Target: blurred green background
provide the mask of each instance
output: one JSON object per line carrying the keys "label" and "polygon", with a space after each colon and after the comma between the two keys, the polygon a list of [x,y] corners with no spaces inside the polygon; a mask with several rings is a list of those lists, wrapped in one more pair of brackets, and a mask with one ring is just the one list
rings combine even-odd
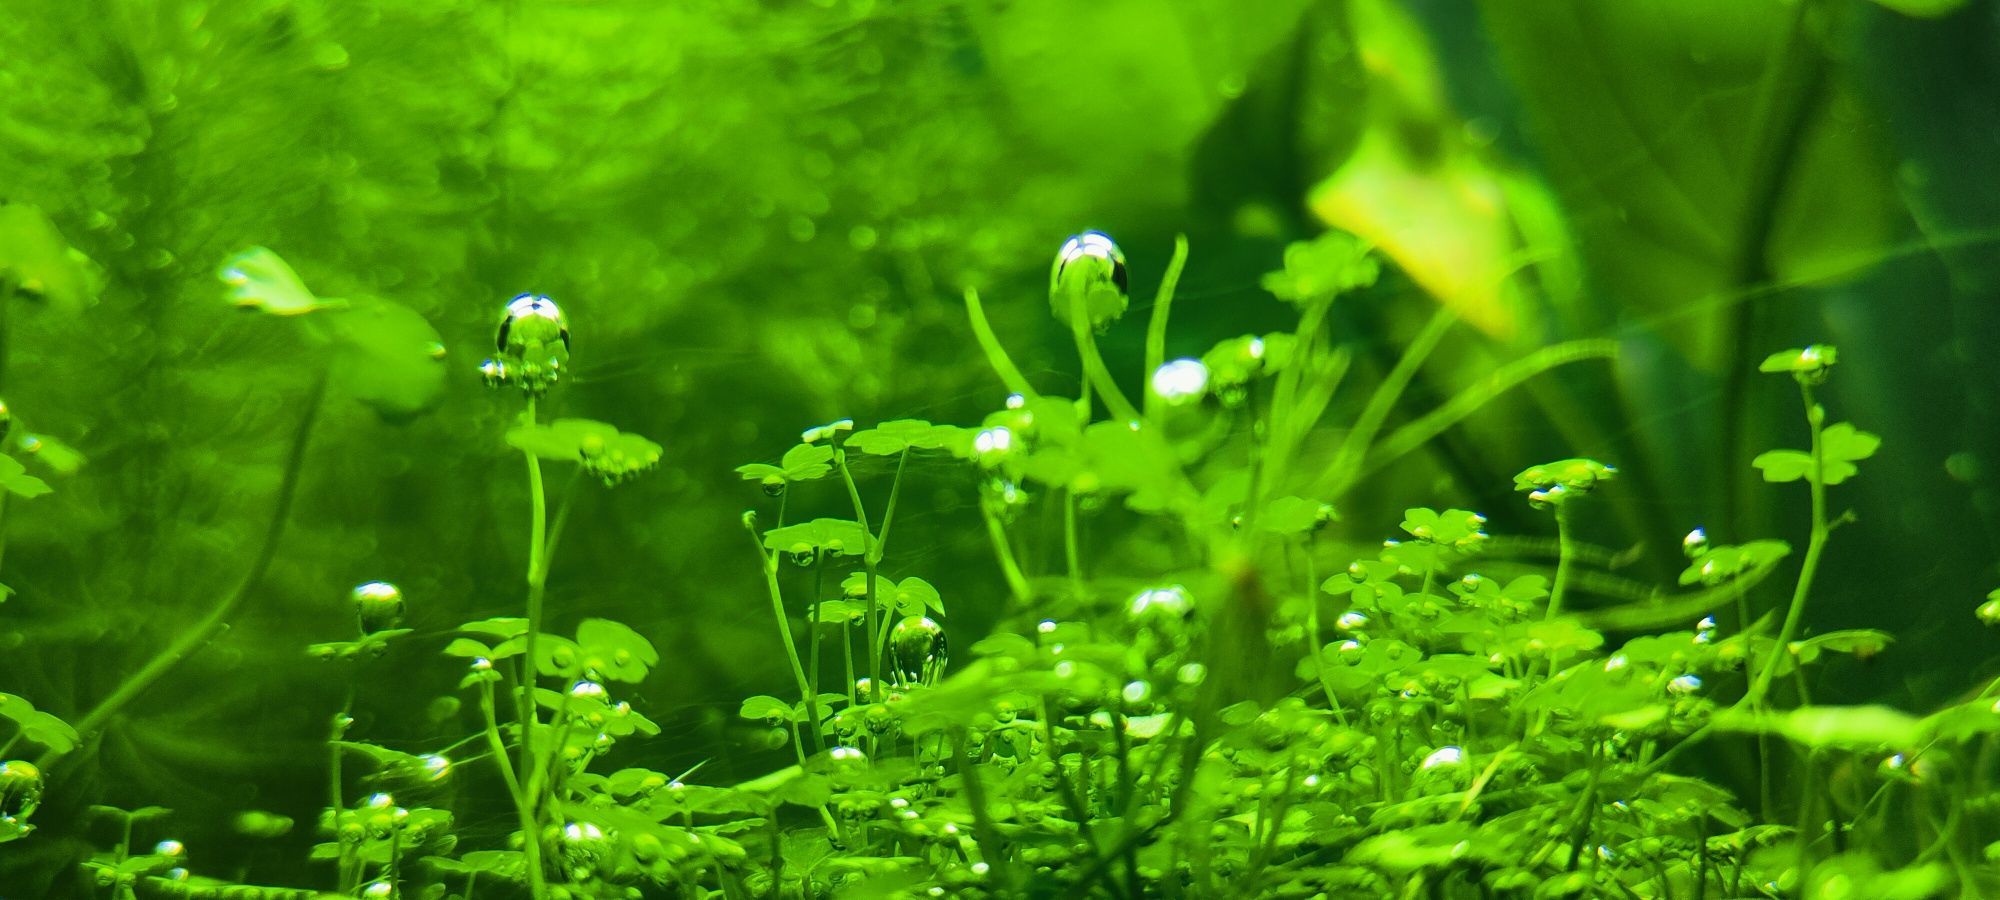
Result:
{"label": "blurred green background", "polygon": [[[629,621],[667,652],[638,700],[667,732],[627,761],[722,780],[754,774],[773,757],[733,716],[740,697],[786,684],[738,514],[768,501],[730,469],[779,456],[806,426],[841,417],[973,422],[1003,396],[971,339],[957,295],[975,285],[1030,378],[1052,392],[1074,391],[1075,364],[1041,294],[1053,248],[1081,227],[1110,231],[1129,254],[1141,313],[1179,232],[1193,244],[1169,353],[1197,354],[1217,339],[1289,325],[1285,308],[1257,288],[1288,242],[1340,227],[1373,242],[1398,274],[1337,312],[1339,335],[1377,373],[1440,303],[1462,318],[1398,415],[1415,415],[1533,348],[1579,336],[1617,339],[1620,361],[1567,368],[1495,403],[1414,459],[1339,501],[1345,539],[1378,542],[1411,504],[1485,510],[1496,533],[1548,534],[1510,489],[1513,472],[1542,460],[1584,454],[1619,464],[1625,476],[1584,519],[1588,540],[1632,555],[1619,578],[1671,581],[1680,534],[1699,524],[1721,541],[1800,536],[1803,497],[1756,482],[1754,452],[1804,440],[1789,384],[1748,374],[1765,353],[1822,339],[1841,346],[1832,411],[1886,437],[1882,455],[1834,503],[1858,517],[1837,535],[1812,626],[1888,628],[1903,639],[1883,657],[1830,670],[1818,697],[1929,705],[1971,686],[1995,645],[1969,614],[1996,574],[2000,408],[2000,3],[1939,0],[1307,0],[810,2],[32,0],[0,19],[0,197],[43,210],[62,237],[101,266],[102,288],[11,305],[0,389],[20,424],[62,438],[89,458],[50,498],[10,505],[0,621],[0,689],[76,717],[242,578],[264,524],[319,350],[283,321],[230,310],[213,273],[224,256],[253,244],[276,249],[320,295],[391,298],[428,316],[447,344],[448,387],[433,409],[392,421],[337,395],[314,430],[298,507],[274,566],[221,637],[151,690],[54,776],[44,835],[0,854],[0,883],[40,884],[89,836],[76,815],[87,803],[175,806],[189,833],[239,807],[278,809],[309,823],[319,802],[326,719],[353,685],[361,738],[428,750],[467,731],[430,701],[454,693],[458,664],[435,653],[455,622],[519,612],[527,512],[519,457],[500,442],[519,397],[485,390],[476,374],[504,298],[526,290],[553,295],[572,317],[575,370],[546,402],[554,414],[606,419],[665,445],[661,470],[609,492],[586,483],[550,583],[556,628],[591,614]],[[941,585],[957,646],[1012,618],[976,520],[970,472],[921,474],[890,566]],[[419,636],[353,673],[304,657],[303,644],[349,637],[348,587],[377,578],[403,586]],[[1104,339],[1112,365],[1137,387],[1141,325],[1129,320]],[[231,860],[283,881],[294,844]],[[20,229],[0,235],[0,266],[30,267]],[[1092,531],[1092,554],[1122,552],[1111,518]],[[800,491],[792,515],[845,501]]]}

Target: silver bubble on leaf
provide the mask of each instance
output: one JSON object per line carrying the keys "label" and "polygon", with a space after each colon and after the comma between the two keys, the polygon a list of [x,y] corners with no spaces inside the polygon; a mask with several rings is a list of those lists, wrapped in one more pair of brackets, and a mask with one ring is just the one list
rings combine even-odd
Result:
{"label": "silver bubble on leaf", "polygon": [[356,586],[350,593],[350,602],[357,616],[361,631],[365,634],[372,634],[397,627],[402,622],[406,608],[404,597],[399,588],[387,582],[373,581]]}
{"label": "silver bubble on leaf", "polygon": [[892,679],[897,687],[906,688],[917,685],[933,685],[941,678],[948,661],[948,646],[943,628],[935,621],[926,616],[908,616],[897,623],[890,633],[891,667]]}

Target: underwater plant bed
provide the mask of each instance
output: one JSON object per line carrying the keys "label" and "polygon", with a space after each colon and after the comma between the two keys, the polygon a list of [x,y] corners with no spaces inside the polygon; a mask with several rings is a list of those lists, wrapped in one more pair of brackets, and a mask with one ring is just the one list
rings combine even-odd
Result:
{"label": "underwater plant bed", "polygon": [[[662,660],[654,637],[584,610],[575,629],[551,630],[548,585],[576,497],[645,477],[668,450],[606,422],[542,414],[571,369],[572,323],[555,298],[526,293],[507,302],[480,373],[517,412],[513,425],[483,438],[520,457],[527,538],[517,613],[423,634],[406,627],[404,590],[383,580],[352,588],[353,631],[300,649],[353,683],[391,649],[443,654],[462,667],[457,715],[430,741],[382,740],[355,731],[355,705],[325,710],[324,798],[306,878],[285,887],[226,880],[170,838],[170,810],[94,808],[108,841],[79,865],[95,896],[199,898],[1084,897],[1976,897],[2000,890],[1992,759],[2000,729],[2000,680],[1930,713],[1813,702],[1807,673],[1831,660],[1880,653],[1889,634],[1814,628],[1815,575],[1842,546],[1841,486],[1862,474],[1882,439],[1835,413],[1839,355],[1827,344],[1777,351],[1758,368],[1798,391],[1797,448],[1766,449],[1750,461],[1770,490],[1806,493],[1810,516],[1800,532],[1724,544],[1690,531],[1679,581],[1630,604],[1578,606],[1580,573],[1608,565],[1574,513],[1621,487],[1619,467],[1592,459],[1519,460],[1515,501],[1545,517],[1544,555],[1495,554],[1485,515],[1410,499],[1401,522],[1343,522],[1338,502],[1374,474],[1550,368],[1612,356],[1604,340],[1550,345],[1420,414],[1391,416],[1455,318],[1437,313],[1382,379],[1357,387],[1328,311],[1382,275],[1370,247],[1338,231],[1290,247],[1263,287],[1296,310],[1294,329],[1226,338],[1198,358],[1164,358],[1185,241],[1177,246],[1142,326],[1132,323],[1124,252],[1101,232],[1078,234],[1057,251],[1047,297],[1083,372],[1072,397],[1036,390],[994,334],[977,291],[964,293],[965,315],[998,384],[998,408],[976,423],[834,421],[738,470],[744,498],[742,561],[761,590],[730,601],[767,619],[769,664],[793,689],[743,699],[735,714],[791,759],[749,781],[603,763],[615,750],[667,739],[635,694]],[[267,533],[240,586],[71,723],[14,694],[1,695],[0,844],[31,844],[45,789],[115,715],[224,628],[281,544],[317,412],[330,393],[411,406],[449,376],[436,332],[401,306],[319,297],[273,251],[254,247],[222,262],[218,297],[308,332],[323,356],[292,436]],[[972,486],[979,502],[969,527],[991,559],[982,597],[944,597],[909,547],[947,538],[909,525],[907,485],[922,473]],[[1144,327],[1143,395],[1129,398],[1097,347],[1107,329]],[[27,516],[50,484],[0,454],[0,482]],[[1088,555],[1079,537],[1086,517],[1153,552]],[[1720,746],[1755,757],[1749,779],[1709,778],[1701,760]],[[954,630],[952,611],[976,601],[1009,611],[991,634]],[[290,829],[282,815],[246,809],[236,823],[245,840]],[[1335,396],[1359,390],[1354,418],[1327,428]],[[504,811],[505,826],[460,827],[471,808]],[[1963,619],[2000,620],[2000,591]],[[1357,555],[1337,534],[1387,539]],[[457,803],[425,803],[448,780]]]}

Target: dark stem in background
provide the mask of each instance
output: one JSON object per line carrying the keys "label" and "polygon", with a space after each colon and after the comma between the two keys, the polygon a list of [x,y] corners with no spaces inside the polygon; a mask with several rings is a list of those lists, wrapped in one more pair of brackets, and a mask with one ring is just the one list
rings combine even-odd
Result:
{"label": "dark stem in background", "polygon": [[[103,700],[75,725],[82,741],[88,741],[113,716],[222,629],[226,621],[253,587],[262,582],[287,526],[312,429],[317,420],[326,393],[329,367],[320,367],[288,449],[278,493],[262,544],[245,576],[227,596]],[[45,770],[65,754],[49,749],[37,762]]]}
{"label": "dark stem in background", "polygon": [[[1793,15],[1760,82],[1750,139],[1750,161],[1741,210],[1741,222],[1726,282],[1719,290],[1742,297],[1771,280],[1769,253],[1779,205],[1784,199],[1788,173],[1800,152],[1812,113],[1818,108],[1826,86],[1826,59],[1807,34],[1808,17],[1823,5],[1813,0],[1803,0],[1793,5]],[[1748,457],[1749,380],[1756,367],[1750,355],[1760,343],[1758,305],[1747,299],[1737,303],[1722,323],[1724,381],[1722,395],[1723,498],[1721,510],[1733,536],[1749,533],[1742,502],[1749,479],[1748,468],[1736,462]]]}

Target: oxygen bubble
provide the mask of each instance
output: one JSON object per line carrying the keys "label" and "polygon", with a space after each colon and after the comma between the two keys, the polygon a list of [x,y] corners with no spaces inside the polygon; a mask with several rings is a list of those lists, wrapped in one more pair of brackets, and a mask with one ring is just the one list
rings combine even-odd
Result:
{"label": "oxygen bubble", "polygon": [[1476,573],[1469,573],[1462,577],[1460,581],[1461,585],[1468,591],[1476,592],[1484,582],[1484,577]]}
{"label": "oxygen bubble", "polygon": [[34,813],[40,804],[45,786],[44,778],[38,767],[24,760],[12,760],[0,764],[0,823],[19,825]]}
{"label": "oxygen bubble", "polygon": [[1690,694],[1700,689],[1703,683],[1699,676],[1692,674],[1685,674],[1672,679],[1667,686],[1668,693],[1679,695],[1685,695]]}
{"label": "oxygen bubble", "polygon": [[1687,533],[1682,542],[1684,552],[1690,560],[1696,557],[1708,549],[1709,543],[1708,536],[1703,528],[1697,527]]}
{"label": "oxygen bubble", "polygon": [[1422,762],[1420,767],[1425,770],[1449,766],[1457,766],[1463,762],[1463,750],[1457,746],[1446,746],[1438,749],[1427,756]]}
{"label": "oxygen bubble", "polygon": [[1142,591],[1134,596],[1127,609],[1127,620],[1141,626],[1177,626],[1184,623],[1193,613],[1192,601],[1185,589],[1180,584]]}
{"label": "oxygen bubble", "polygon": [[1074,290],[1086,295],[1097,288],[1109,286],[1122,296],[1128,289],[1128,274],[1126,260],[1122,251],[1108,235],[1092,230],[1070,237],[1059,250],[1051,271],[1051,296],[1060,296]]}
{"label": "oxygen bubble", "polygon": [[1120,693],[1122,697],[1128,704],[1139,704],[1145,702],[1151,694],[1150,684],[1142,680],[1136,680],[1126,684]]}
{"label": "oxygen bubble", "polygon": [[1348,611],[1339,616],[1335,622],[1335,628],[1344,631],[1353,631],[1364,627],[1370,622],[1366,615],[1357,611]]}
{"label": "oxygen bubble", "polygon": [[855,680],[855,687],[856,695],[863,698],[872,697],[874,689],[874,679],[865,676]]}
{"label": "oxygen bubble", "polygon": [[907,688],[916,685],[934,685],[942,675],[948,660],[946,636],[941,626],[927,616],[909,616],[898,622],[890,632],[891,674],[896,687]]}
{"label": "oxygen bubble", "polygon": [[1011,410],[1017,410],[1025,407],[1026,399],[1024,395],[1019,393],[1013,393],[1006,396],[1004,404],[1005,408]]}
{"label": "oxygen bubble", "polygon": [[978,431],[974,436],[973,447],[981,463],[990,467],[996,464],[1014,448],[1014,437],[1012,431],[1005,426],[996,426]]}
{"label": "oxygen bubble", "polygon": [[782,475],[773,474],[764,476],[761,480],[761,487],[766,496],[775,497],[784,494],[787,488],[787,481]]}
{"label": "oxygen bubble", "polygon": [[419,757],[419,764],[427,780],[433,783],[443,781],[448,775],[452,767],[451,759],[440,754],[429,754]]}
{"label": "oxygen bubble", "polygon": [[815,564],[818,560],[816,549],[809,543],[801,542],[793,545],[788,552],[788,557],[795,566],[802,567],[809,567]]}
{"label": "oxygen bubble", "polygon": [[1168,404],[1178,406],[1199,399],[1207,388],[1209,376],[1207,368],[1199,359],[1183,358],[1164,363],[1151,376],[1150,385],[1153,393]]}
{"label": "oxygen bubble", "polygon": [[172,858],[180,858],[186,856],[186,849],[183,843],[177,840],[168,839],[160,841],[155,845],[154,854]]}
{"label": "oxygen bubble", "polygon": [[510,300],[502,314],[495,336],[497,357],[487,363],[497,365],[497,371],[488,371],[488,365],[482,365],[482,371],[491,383],[497,374],[499,382],[517,383],[529,395],[539,395],[556,382],[570,356],[570,332],[566,316],[555,302],[543,295],[523,293]]}
{"label": "oxygen bubble", "polygon": [[865,767],[868,763],[868,758],[865,752],[858,748],[850,746],[837,746],[827,750],[827,758],[836,770],[853,770]]}
{"label": "oxygen bubble", "polygon": [[357,586],[350,592],[350,601],[356,613],[363,634],[372,634],[395,627],[401,623],[405,610],[405,601],[402,592],[394,584],[374,580]]}
{"label": "oxygen bubble", "polygon": [[367,900],[386,900],[394,896],[394,887],[387,881],[377,881],[369,884],[363,890],[361,896]]}
{"label": "oxygen bubble", "polygon": [[569,692],[571,697],[608,702],[608,692],[602,684],[593,681],[583,680],[572,685]]}

